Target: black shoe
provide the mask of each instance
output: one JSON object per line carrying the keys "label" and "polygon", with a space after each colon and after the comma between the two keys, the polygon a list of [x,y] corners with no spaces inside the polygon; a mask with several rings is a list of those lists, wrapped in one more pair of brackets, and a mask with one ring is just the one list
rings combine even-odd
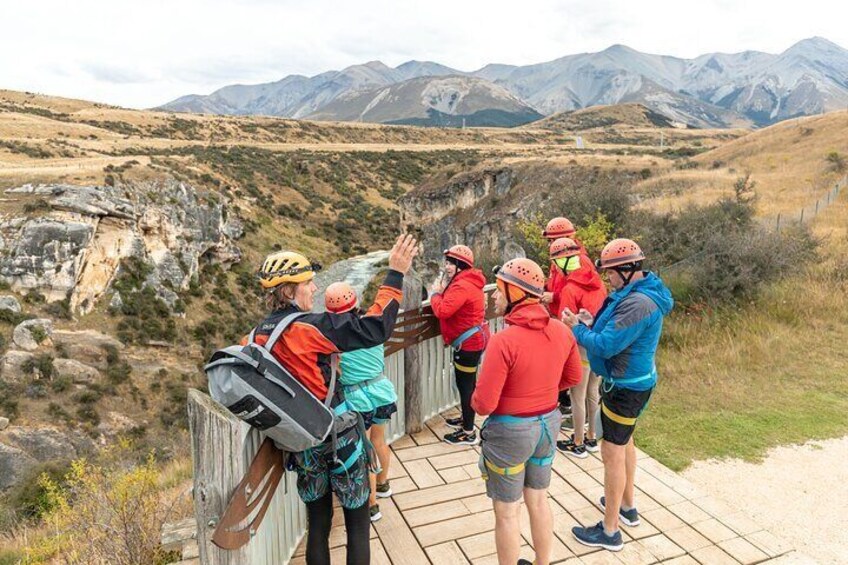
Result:
{"label": "black shoe", "polygon": [[562,415],[565,416],[570,416],[572,413],[572,408],[570,405],[566,405],[560,404],[559,409]]}
{"label": "black shoe", "polygon": [[583,444],[577,445],[574,441],[573,434],[569,439],[557,441],[556,446],[558,450],[565,454],[576,458],[583,459],[587,458],[588,454],[584,445]]}
{"label": "black shoe", "polygon": [[446,418],[445,421],[448,426],[454,429],[462,429],[463,421],[462,417],[457,417],[453,418]]}
{"label": "black shoe", "polygon": [[584,439],[584,445],[587,451],[591,453],[595,453],[599,451],[598,439]]}
{"label": "black shoe", "polygon": [[466,431],[461,429],[457,431],[444,436],[444,441],[450,444],[457,445],[479,445],[479,439],[477,435],[474,431]]}
{"label": "black shoe", "polygon": [[382,517],[379,507],[379,505],[374,505],[369,508],[370,520],[372,522],[379,521]]}
{"label": "black shoe", "polygon": [[533,565],[533,563],[532,562],[522,558],[518,560],[518,565]]}

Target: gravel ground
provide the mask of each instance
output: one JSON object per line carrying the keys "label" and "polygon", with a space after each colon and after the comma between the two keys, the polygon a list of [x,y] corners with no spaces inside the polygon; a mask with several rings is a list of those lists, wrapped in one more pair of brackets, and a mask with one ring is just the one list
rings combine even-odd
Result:
{"label": "gravel ground", "polygon": [[798,446],[788,446],[771,449],[762,463],[749,463],[736,459],[719,461],[715,460],[696,462],[681,474],[706,493],[737,507],[774,534],[794,545],[796,549],[823,563],[848,563],[848,436],[840,439],[811,442]]}

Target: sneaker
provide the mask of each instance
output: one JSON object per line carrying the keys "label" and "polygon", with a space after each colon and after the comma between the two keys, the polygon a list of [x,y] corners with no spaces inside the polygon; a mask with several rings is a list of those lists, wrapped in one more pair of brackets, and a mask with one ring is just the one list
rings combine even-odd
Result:
{"label": "sneaker", "polygon": [[584,439],[584,445],[587,451],[591,453],[595,453],[600,450],[597,439]]}
{"label": "sneaker", "polygon": [[445,421],[448,426],[454,429],[462,429],[463,421],[461,417],[457,417],[453,418],[446,418]]}
{"label": "sneaker", "polygon": [[584,445],[578,445],[574,443],[573,436],[570,439],[557,441],[556,446],[559,451],[567,455],[580,459],[584,459],[588,457],[588,454]]}
{"label": "sneaker", "polygon": [[375,504],[369,508],[370,517],[370,521],[373,522],[379,521],[382,517],[379,507],[380,506]]}
{"label": "sneaker", "polygon": [[563,417],[561,421],[561,429],[565,430],[569,430],[573,431],[574,427],[573,422],[573,418],[570,414]]}
{"label": "sneaker", "polygon": [[532,562],[522,558],[518,560],[518,565],[533,565],[533,563]]}
{"label": "sneaker", "polygon": [[[636,508],[632,508],[626,511],[620,508],[619,513],[619,518],[621,522],[628,526],[634,527],[640,525],[640,520],[638,512]],[[600,505],[603,510],[605,510],[605,497],[601,497],[600,501]]]}
{"label": "sneaker", "polygon": [[391,497],[393,493],[390,486],[388,479],[385,483],[377,483],[376,488],[376,494],[375,492],[377,498],[386,498]]}
{"label": "sneaker", "polygon": [[561,411],[562,416],[571,416],[572,414],[572,409],[571,405],[566,405],[560,404],[559,407],[560,413]]}
{"label": "sneaker", "polygon": [[444,441],[450,444],[457,445],[478,445],[480,440],[474,431],[469,432],[461,429],[444,436]]}
{"label": "sneaker", "polygon": [[588,528],[580,526],[576,526],[572,528],[572,532],[576,540],[582,544],[592,547],[598,547],[613,551],[619,551],[624,547],[621,532],[617,530],[612,536],[608,535],[604,532],[603,521],[597,524]]}

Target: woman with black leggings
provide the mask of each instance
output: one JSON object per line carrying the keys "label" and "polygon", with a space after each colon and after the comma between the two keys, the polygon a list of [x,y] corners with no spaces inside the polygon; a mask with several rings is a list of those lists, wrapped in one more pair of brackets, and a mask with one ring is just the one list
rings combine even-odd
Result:
{"label": "woman with black leggings", "polygon": [[471,406],[471,398],[475,389],[478,366],[489,335],[488,327],[485,322],[486,299],[483,290],[486,278],[479,269],[473,268],[474,258],[471,249],[463,245],[456,245],[445,251],[445,276],[434,286],[430,300],[433,313],[439,320],[444,343],[452,347],[455,381],[459,392],[462,418],[449,418],[446,423],[457,431],[445,435],[444,441],[457,445],[477,445],[480,441],[474,429],[475,414]]}
{"label": "woman with black leggings", "polygon": [[[390,253],[388,273],[375,298],[374,305],[363,315],[352,312],[337,314],[311,312],[317,288],[312,278],[319,267],[301,254],[287,251],[271,254],[265,260],[259,274],[260,283],[265,292],[269,313],[252,334],[255,344],[265,345],[279,322],[293,315],[299,315],[295,323],[290,324],[270,349],[271,354],[319,400],[325,400],[330,393],[330,383],[333,378],[333,356],[339,353],[374,347],[384,343],[392,334],[400,306],[403,278],[417,252],[417,242],[410,236],[401,236]],[[333,496],[337,497],[343,509],[347,534],[347,564],[366,565],[370,562],[369,527],[369,455],[355,415],[348,405],[341,386],[335,386],[330,405],[336,414],[335,431],[322,443],[304,451],[290,454],[286,466],[297,473],[297,491],[307,508],[308,521],[306,561],[308,565],[330,565],[329,537],[333,513]]]}

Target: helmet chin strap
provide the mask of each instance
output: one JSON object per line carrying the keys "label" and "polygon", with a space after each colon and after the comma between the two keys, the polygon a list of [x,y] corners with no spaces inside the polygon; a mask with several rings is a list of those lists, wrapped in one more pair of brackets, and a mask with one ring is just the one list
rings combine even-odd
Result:
{"label": "helmet chin strap", "polygon": [[641,270],[641,263],[634,263],[625,268],[617,267],[613,269],[624,281],[625,286],[631,283],[631,281],[635,274]]}

